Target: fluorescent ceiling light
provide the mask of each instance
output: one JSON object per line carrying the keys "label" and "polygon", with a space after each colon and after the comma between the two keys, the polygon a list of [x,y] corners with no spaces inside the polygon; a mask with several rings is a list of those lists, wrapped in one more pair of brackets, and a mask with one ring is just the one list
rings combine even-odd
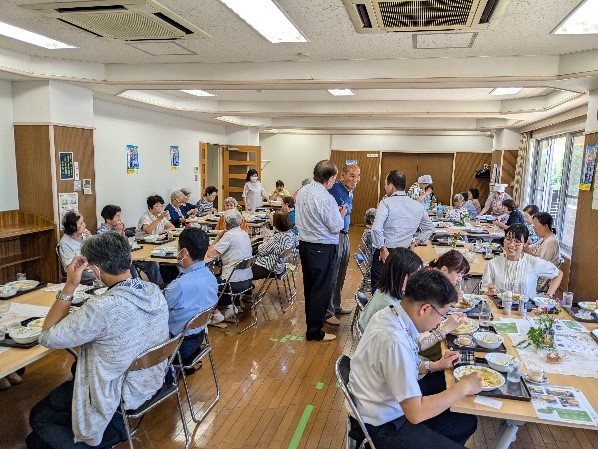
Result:
{"label": "fluorescent ceiling light", "polygon": [[48,49],[54,49],[77,48],[77,47],[69,45],[59,41],[54,40],[45,36],[22,29],[0,21],[0,35],[2,35],[28,43]]}
{"label": "fluorescent ceiling light", "polygon": [[334,96],[351,96],[356,94],[350,89],[328,89],[328,92]]}
{"label": "fluorescent ceiling light", "polygon": [[516,94],[522,90],[522,88],[520,87],[510,87],[506,88],[497,88],[493,89],[490,93],[490,95],[511,95]]}
{"label": "fluorescent ceiling light", "polygon": [[215,96],[215,94],[212,94],[208,92],[201,90],[181,90],[181,91],[192,95],[199,96],[209,96],[207,97]]}
{"label": "fluorescent ceiling light", "polygon": [[552,34],[593,34],[598,33],[598,0],[586,0],[571,13],[568,16],[556,29],[552,31]]}
{"label": "fluorescent ceiling light", "polygon": [[271,0],[220,0],[230,9],[259,33],[272,43],[291,42],[306,42],[308,41],[289,19],[281,9]]}

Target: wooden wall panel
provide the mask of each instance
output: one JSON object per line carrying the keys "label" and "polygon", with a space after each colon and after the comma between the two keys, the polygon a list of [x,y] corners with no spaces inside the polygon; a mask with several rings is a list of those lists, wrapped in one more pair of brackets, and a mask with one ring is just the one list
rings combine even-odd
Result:
{"label": "wooden wall panel", "polygon": [[502,164],[501,179],[501,183],[507,184],[506,192],[513,196],[513,189],[512,184],[514,180],[517,160],[518,150],[503,150]]}
{"label": "wooden wall panel", "polygon": [[454,193],[466,192],[471,188],[477,188],[480,192],[480,203],[483,204],[486,200],[489,194],[489,178],[483,179],[475,178],[475,171],[482,169],[485,163],[490,167],[492,159],[492,153],[471,153],[459,152],[455,154],[455,168],[453,190]]}
{"label": "wooden wall panel", "polygon": [[14,129],[19,209],[25,211],[39,215],[54,221],[53,197],[49,129],[49,125],[15,125]]}
{"label": "wooden wall panel", "polygon": [[[348,151],[332,150],[330,159],[334,162],[338,169],[340,178],[340,172],[345,164],[347,159],[352,160],[356,160],[360,168],[360,180],[354,192],[353,204],[353,208],[351,216],[351,223],[357,225],[365,225],[365,212],[368,208],[377,206],[379,195],[380,152]],[[367,157],[367,154],[374,154],[378,154],[378,157]]]}
{"label": "wooden wall panel", "polygon": [[202,197],[204,193],[204,191],[207,186],[207,178],[208,156],[208,143],[204,142],[200,142],[199,146],[200,158],[199,156],[200,162],[200,167],[199,190],[199,196]]}
{"label": "wooden wall panel", "polygon": [[[454,153],[418,153],[418,177],[425,174],[431,175],[433,182],[434,192],[442,204],[452,204],[451,198],[452,184],[452,178]],[[415,180],[408,183],[408,188]]]}
{"label": "wooden wall panel", "polygon": [[[598,239],[595,234],[598,227],[598,210],[592,210],[592,198],[595,185],[592,183],[590,191],[579,191],[574,238],[569,279],[569,289],[575,293],[575,301],[583,300],[598,301],[598,282],[596,278],[596,256],[598,252]],[[592,145],[598,145],[598,133],[585,135],[585,146]]]}
{"label": "wooden wall panel", "polygon": [[418,153],[383,152],[381,160],[380,187],[379,198],[381,198],[385,195],[384,186],[386,177],[390,171],[395,170],[401,171],[406,174],[407,182],[406,189],[408,189],[411,184],[416,181],[418,176],[417,172],[418,158]]}
{"label": "wooden wall panel", "polygon": [[89,230],[94,233],[97,227],[96,204],[96,189],[94,160],[93,129],[88,129],[59,126],[54,126],[54,135],[55,157],[57,171],[56,175],[57,193],[66,193],[73,192],[74,180],[64,181],[59,180],[59,152],[73,152],[73,161],[79,163],[79,170],[80,180],[87,179],[91,179],[92,194],[88,195],[83,194],[83,191],[78,192],[79,211],[82,215]]}

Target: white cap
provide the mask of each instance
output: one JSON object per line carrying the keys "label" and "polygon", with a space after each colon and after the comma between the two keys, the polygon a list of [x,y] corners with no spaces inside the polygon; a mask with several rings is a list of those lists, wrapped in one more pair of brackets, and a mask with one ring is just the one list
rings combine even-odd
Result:
{"label": "white cap", "polygon": [[433,183],[432,178],[430,175],[423,175],[418,178],[418,183],[423,184],[431,184]]}
{"label": "white cap", "polygon": [[507,184],[495,184],[494,187],[493,191],[496,192],[502,193],[505,192],[505,188],[507,187]]}

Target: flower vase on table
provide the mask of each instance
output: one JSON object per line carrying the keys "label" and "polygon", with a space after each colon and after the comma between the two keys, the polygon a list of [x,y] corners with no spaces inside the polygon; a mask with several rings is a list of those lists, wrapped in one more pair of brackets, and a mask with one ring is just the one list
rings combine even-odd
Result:
{"label": "flower vase on table", "polygon": [[555,345],[554,343],[555,331],[553,327],[554,323],[554,318],[550,316],[547,309],[536,309],[532,312],[537,315],[537,327],[531,327],[527,333],[527,338],[518,344],[516,346],[524,348],[532,346],[537,350],[540,349],[554,349]]}

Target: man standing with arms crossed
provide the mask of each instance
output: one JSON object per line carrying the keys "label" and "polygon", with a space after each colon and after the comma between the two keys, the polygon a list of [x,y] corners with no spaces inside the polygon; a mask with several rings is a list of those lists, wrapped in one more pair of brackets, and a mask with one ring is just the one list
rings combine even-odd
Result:
{"label": "man standing with arms crossed", "polygon": [[328,191],[334,198],[339,206],[345,206],[347,210],[344,220],[344,226],[339,235],[339,241],[336,268],[336,278],[331,299],[326,316],[326,323],[334,325],[340,325],[340,320],[334,315],[339,314],[350,314],[352,310],[341,308],[342,295],[342,288],[344,284],[350,253],[349,231],[353,200],[353,192],[360,179],[360,168],[356,164],[344,166],[341,172],[341,179],[336,181]]}
{"label": "man standing with arms crossed", "polygon": [[335,281],[337,255],[340,231],[344,229],[344,217],[347,212],[346,206],[337,207],[336,200],[327,192],[336,182],[337,168],[330,160],[322,160],[315,166],[313,174],[313,181],[300,189],[297,194],[296,207],[296,225],[298,230],[300,254],[303,273],[306,321],[307,326],[306,335],[306,341],[328,341],[336,339],[336,335],[324,333],[322,329]]}

